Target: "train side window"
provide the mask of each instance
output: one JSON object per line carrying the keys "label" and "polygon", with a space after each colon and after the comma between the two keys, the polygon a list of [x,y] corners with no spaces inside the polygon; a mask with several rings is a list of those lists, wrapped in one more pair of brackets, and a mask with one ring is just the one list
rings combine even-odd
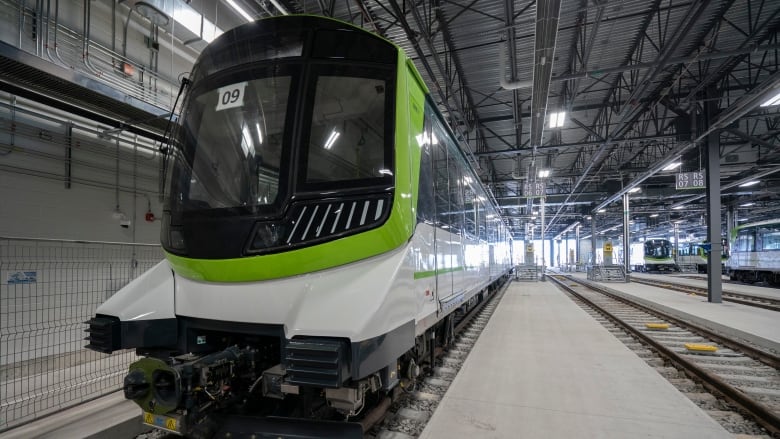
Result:
{"label": "train side window", "polygon": [[457,146],[446,133],[442,128],[441,134],[447,144],[448,154],[448,178],[449,182],[450,214],[450,224],[453,229],[452,232],[458,235],[464,228],[464,216],[463,183],[464,169],[458,160],[458,155]]}
{"label": "train side window", "polygon": [[419,185],[418,196],[417,215],[418,221],[434,223],[436,219],[436,203],[434,191],[434,175],[433,168],[434,164],[433,151],[433,147],[430,142],[431,125],[430,118],[426,116],[424,124],[424,130],[419,140],[421,151]]}
{"label": "train side window", "polygon": [[430,140],[432,155],[431,154],[434,185],[436,220],[438,226],[449,228],[450,224],[450,218],[448,217],[450,210],[449,199],[448,195],[449,189],[449,177],[447,163],[447,151],[446,146],[440,138],[437,130],[433,129],[431,133],[431,140]]}
{"label": "train side window", "polygon": [[766,226],[759,229],[760,242],[762,250],[780,250],[780,227],[776,226]]}
{"label": "train side window", "polygon": [[755,238],[753,229],[746,229],[740,231],[738,237],[737,236],[736,248],[738,251],[747,252],[755,252]]}
{"label": "train side window", "polygon": [[464,202],[465,224],[465,231],[468,239],[473,240],[477,239],[477,203],[475,191],[467,180],[468,177],[463,177],[464,181]]}

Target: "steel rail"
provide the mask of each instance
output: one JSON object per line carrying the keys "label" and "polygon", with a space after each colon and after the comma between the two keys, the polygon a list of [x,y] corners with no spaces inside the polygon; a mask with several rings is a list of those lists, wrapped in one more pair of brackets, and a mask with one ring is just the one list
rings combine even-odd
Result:
{"label": "steel rail", "polygon": [[[723,291],[723,295],[722,300],[744,305],[780,312],[780,300],[754,296],[748,294]],[[653,286],[686,293],[695,294],[699,296],[707,297],[707,288],[671,283],[666,281],[656,282],[652,282],[648,280],[632,277],[632,282]],[[748,297],[752,299],[740,299],[739,296],[747,298]],[[757,302],[763,301],[767,303]]]}

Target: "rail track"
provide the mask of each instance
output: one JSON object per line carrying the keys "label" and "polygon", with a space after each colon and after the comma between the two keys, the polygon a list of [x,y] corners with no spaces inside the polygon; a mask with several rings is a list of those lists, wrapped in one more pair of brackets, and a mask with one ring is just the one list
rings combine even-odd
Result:
{"label": "rail track", "polygon": [[499,303],[511,280],[503,284],[498,290],[463,316],[455,326],[454,344],[446,350],[439,350],[435,367],[425,376],[421,376],[415,384],[393,402],[384,419],[366,433],[365,439],[411,439],[420,435],[477,340]]}
{"label": "rail track", "polygon": [[[741,342],[694,325],[616,295],[601,285],[567,276],[554,275],[549,278],[570,295],[584,308],[601,316],[602,323],[621,338],[628,347],[641,351],[651,350],[660,357],[656,360],[645,359],[701,407],[733,434],[769,434],[780,438],[780,358],[777,353]],[[696,390],[697,384],[712,394],[706,397]],[[696,383],[691,387],[690,379]]]}
{"label": "rail track", "polygon": [[[722,293],[722,300],[734,303],[780,312],[780,299],[754,295],[724,290]],[[631,282],[639,283],[681,292],[687,294],[694,294],[700,296],[707,297],[707,288],[675,283],[665,279],[652,280],[636,277],[632,277]]]}

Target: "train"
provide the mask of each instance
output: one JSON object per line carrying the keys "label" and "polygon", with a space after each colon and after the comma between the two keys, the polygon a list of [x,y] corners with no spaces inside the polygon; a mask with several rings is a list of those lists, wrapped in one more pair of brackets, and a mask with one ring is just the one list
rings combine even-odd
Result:
{"label": "train", "polygon": [[640,271],[652,272],[671,271],[680,271],[674,259],[673,245],[668,239],[654,238],[645,240],[643,247],[643,264]]}
{"label": "train", "polygon": [[370,409],[410,386],[431,362],[433,352],[451,341],[455,317],[507,284],[512,270],[512,238],[495,200],[482,183],[413,64],[402,49],[382,37],[345,22],[319,16],[289,15],[258,20],[227,31],[203,49],[183,87],[180,118],[170,131],[166,147],[165,188],[161,235],[165,259],[106,300],[88,323],[88,348],[105,353],[134,348],[140,359],[131,364],[123,384],[124,396],[140,406],[144,424],[186,436],[202,438],[247,433],[284,437],[316,431],[326,437],[363,437],[360,422]]}
{"label": "train", "polygon": [[780,286],[780,219],[773,219],[738,226],[731,230],[730,237],[730,256],[726,264],[726,272],[732,280],[736,280],[746,283],[764,282],[773,286]]}
{"label": "train", "polygon": [[[678,246],[677,259],[678,266],[695,266],[698,273],[707,273],[708,269],[708,261],[712,245],[708,242],[690,242],[684,243]],[[729,244],[727,238],[722,238],[721,243],[721,272],[725,273],[725,264],[729,257]]]}

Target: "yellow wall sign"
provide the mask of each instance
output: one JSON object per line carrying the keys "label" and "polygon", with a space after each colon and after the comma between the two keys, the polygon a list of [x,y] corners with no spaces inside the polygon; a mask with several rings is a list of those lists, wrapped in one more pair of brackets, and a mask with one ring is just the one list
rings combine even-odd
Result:
{"label": "yellow wall sign", "polygon": [[613,248],[611,243],[607,242],[608,243],[605,243],[603,248],[604,252],[612,252],[613,250]]}
{"label": "yellow wall sign", "polygon": [[532,253],[534,250],[533,244],[528,244],[526,247],[526,252],[528,253]]}

